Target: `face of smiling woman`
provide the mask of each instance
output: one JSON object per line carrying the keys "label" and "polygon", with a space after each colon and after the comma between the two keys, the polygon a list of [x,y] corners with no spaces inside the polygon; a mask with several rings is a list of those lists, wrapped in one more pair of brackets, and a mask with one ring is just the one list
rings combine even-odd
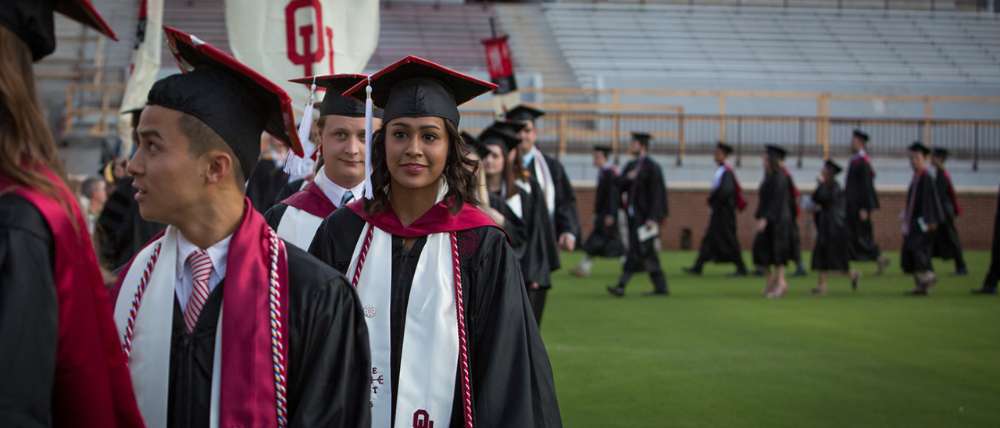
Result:
{"label": "face of smiling woman", "polygon": [[414,190],[435,186],[442,175],[447,159],[450,144],[448,132],[443,119],[438,117],[420,117],[414,118],[402,117],[391,120],[385,128],[385,142],[386,164],[392,180],[393,187]]}

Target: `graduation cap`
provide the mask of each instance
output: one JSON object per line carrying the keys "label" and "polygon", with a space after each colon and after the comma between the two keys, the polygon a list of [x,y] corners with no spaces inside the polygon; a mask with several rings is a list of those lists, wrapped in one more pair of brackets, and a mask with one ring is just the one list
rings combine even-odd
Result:
{"label": "graduation cap", "polygon": [[919,152],[926,156],[926,155],[930,154],[931,150],[925,145],[919,141],[915,141],[909,146],[908,151],[913,152]]}
{"label": "graduation cap", "polygon": [[[365,117],[365,107],[364,103],[352,97],[343,96],[343,92],[349,89],[356,84],[366,80],[368,76],[363,74],[332,74],[297,78],[289,81],[296,83],[300,83],[310,86],[314,83],[318,86],[327,89],[319,108],[321,116],[334,115],[352,117]],[[373,113],[375,117],[381,118],[383,114],[382,109],[375,109]]]}
{"label": "graduation cap", "polygon": [[408,56],[375,73],[367,80],[359,82],[344,92],[344,96],[350,96],[364,100],[366,96],[366,87],[370,84],[372,89],[371,96],[374,106],[382,108],[385,123],[401,117],[440,117],[447,120],[457,127],[460,120],[458,106],[480,95],[496,89],[496,85],[455,71],[425,59],[414,56]]}
{"label": "graduation cap", "polygon": [[833,161],[829,159],[825,161],[824,166],[827,169],[831,172],[833,176],[835,176],[842,172],[842,167]]}
{"label": "graduation cap", "polygon": [[731,154],[734,150],[732,146],[721,141],[717,143],[717,149],[722,150],[727,156]]}
{"label": "graduation cap", "polygon": [[519,105],[505,113],[505,118],[507,121],[528,122],[533,122],[538,118],[544,115],[544,111],[525,105]]}
{"label": "graduation cap", "polygon": [[858,129],[854,129],[856,130],[853,130],[852,135],[860,140],[865,143],[869,142],[869,135],[866,133]]}
{"label": "graduation cap", "polygon": [[479,144],[485,148],[490,145],[497,145],[505,152],[512,150],[522,141],[518,135],[519,131],[524,128],[524,124],[505,121],[499,121],[493,123],[482,132],[478,138]]}
{"label": "graduation cap", "polygon": [[947,159],[949,155],[949,151],[947,149],[940,147],[934,147],[932,150],[932,155],[943,159]]}
{"label": "graduation cap", "polygon": [[775,145],[769,145],[771,144],[765,146],[766,153],[770,156],[777,158],[779,160],[784,160],[788,152],[782,147]]}
{"label": "graduation cap", "polygon": [[198,119],[218,134],[232,150],[238,159],[245,178],[249,178],[260,154],[260,137],[263,130],[288,145],[297,156],[303,156],[302,146],[296,133],[290,97],[281,87],[218,49],[193,36],[168,26],[164,26],[168,44],[183,73],[169,76],[156,82],[148,94],[147,105],[156,105],[188,114]]}
{"label": "graduation cap", "polygon": [[53,12],[59,12],[67,17],[93,29],[116,41],[117,37],[111,28],[93,6],[89,0],[58,0],[54,1],[24,0],[5,0],[0,8],[0,24],[7,28],[24,42],[28,47],[32,54],[33,61],[37,61],[53,52],[56,46]]}
{"label": "graduation cap", "polygon": [[641,132],[632,132],[631,135],[633,140],[638,142],[644,146],[648,147],[652,137],[649,133]]}
{"label": "graduation cap", "polygon": [[598,152],[602,152],[606,157],[609,156],[612,151],[613,150],[611,146],[607,145],[594,145],[593,147],[593,151]]}

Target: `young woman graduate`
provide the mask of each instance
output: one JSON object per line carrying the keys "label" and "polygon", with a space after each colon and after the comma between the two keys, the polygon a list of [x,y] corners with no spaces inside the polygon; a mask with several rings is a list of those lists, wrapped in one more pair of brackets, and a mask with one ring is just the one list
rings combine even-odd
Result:
{"label": "young woman graduate", "polygon": [[763,160],[765,177],[758,191],[759,202],[755,216],[757,220],[756,233],[752,247],[754,264],[765,269],[767,281],[764,293],[767,298],[783,297],[788,288],[785,276],[785,263],[794,259],[793,250],[793,240],[794,214],[789,180],[782,168],[781,161],[787,152],[779,146],[768,145]]}
{"label": "young woman graduate", "polygon": [[[482,209],[507,233],[508,241],[519,261],[524,257],[528,231],[523,215],[522,198],[526,198],[527,194],[517,183],[519,154],[515,149],[520,139],[506,127],[495,123],[480,133],[479,137],[471,140],[484,175],[484,183],[486,187],[486,204]],[[514,127],[520,126],[509,122],[505,122]]]}
{"label": "young woman graduate", "polygon": [[849,250],[850,240],[847,229],[844,192],[835,178],[843,170],[840,166],[831,160],[827,160],[820,174],[817,178],[817,186],[811,198],[815,205],[814,221],[817,233],[811,263],[811,269],[818,272],[818,278],[817,287],[812,290],[813,294],[824,295],[827,291],[827,280],[830,273],[841,273],[850,275],[852,290],[856,291],[860,276],[859,272],[849,269]]}
{"label": "young woman graduate", "polygon": [[932,264],[933,237],[944,218],[944,212],[939,199],[934,181],[929,171],[929,159],[930,149],[920,142],[914,142],[909,148],[910,162],[913,173],[907,194],[906,204],[900,217],[903,237],[903,244],[901,252],[901,266],[904,272],[913,275],[915,288],[906,294],[916,296],[925,296],[937,280]]}
{"label": "young woman graduate", "polygon": [[128,370],[111,314],[111,307],[88,232],[76,200],[64,182],[62,165],[36,96],[32,64],[55,51],[54,12],[59,12],[113,39],[115,35],[88,1],[45,2],[15,0],[0,7],[0,351],[0,364],[5,378],[0,385],[0,426],[111,427],[142,427],[142,421],[130,384]]}
{"label": "young woman graduate", "polygon": [[321,226],[309,251],[324,261],[346,271],[361,297],[370,332],[372,357],[372,427],[561,427],[549,361],[530,309],[517,259],[501,229],[474,205],[477,183],[467,147],[456,129],[460,121],[457,106],[495,87],[417,57],[407,57],[372,75],[370,82],[362,82],[344,94],[364,98],[369,89],[374,105],[384,109],[384,123],[369,147],[372,174],[365,198],[333,213]]}
{"label": "young woman graduate", "polygon": [[253,207],[242,184],[260,157],[259,137],[264,130],[302,155],[294,129],[290,98],[279,86],[217,49],[188,34],[165,27],[168,44],[185,73],[169,76],[154,83],[140,121],[138,147],[128,165],[142,217],[169,225],[162,235],[152,241],[123,269],[117,289],[115,320],[122,336],[139,405],[146,423],[153,427],[363,426],[368,424],[368,340],[359,299],[342,275],[294,246],[283,243]]}

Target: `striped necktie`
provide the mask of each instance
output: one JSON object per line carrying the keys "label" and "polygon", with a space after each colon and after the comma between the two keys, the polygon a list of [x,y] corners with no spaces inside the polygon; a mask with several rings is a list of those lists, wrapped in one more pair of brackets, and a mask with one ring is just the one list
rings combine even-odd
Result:
{"label": "striped necktie", "polygon": [[354,196],[352,192],[348,190],[343,195],[340,202],[340,207],[346,206],[348,204],[354,199]]}
{"label": "striped necktie", "polygon": [[192,292],[189,298],[183,314],[185,324],[189,333],[193,331],[199,316],[209,296],[209,289],[208,282],[213,270],[212,262],[206,250],[199,249],[194,252],[188,257],[186,262],[192,274]]}

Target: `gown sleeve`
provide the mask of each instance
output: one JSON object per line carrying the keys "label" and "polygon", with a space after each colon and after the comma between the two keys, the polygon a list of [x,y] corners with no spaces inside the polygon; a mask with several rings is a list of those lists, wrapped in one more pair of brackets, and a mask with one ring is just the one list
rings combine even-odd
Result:
{"label": "gown sleeve", "polygon": [[51,399],[55,370],[58,339],[58,301],[52,271],[52,237],[41,214],[27,200],[15,195],[0,196],[0,349],[13,352],[0,352],[0,365],[6,375],[4,381],[0,383],[0,426],[45,427],[52,425]]}
{"label": "gown sleeve", "polygon": [[476,284],[475,290],[483,294],[478,297],[473,322],[472,367],[475,425],[481,428],[506,427],[561,427],[561,421],[549,359],[533,316],[516,258],[500,232],[490,229],[484,237],[474,265],[475,272],[468,272]]}
{"label": "gown sleeve", "polygon": [[862,189],[863,191],[860,203],[860,208],[866,210],[874,210],[879,208],[879,203],[875,189],[874,182],[874,174],[871,166],[868,162],[864,161],[860,162],[861,170]]}
{"label": "gown sleeve", "polygon": [[773,183],[774,179],[769,175],[764,178],[764,179],[759,188],[758,195],[758,206],[755,214],[755,218],[760,219],[767,219],[768,217],[769,206],[772,198],[773,188]]}
{"label": "gown sleeve", "polygon": [[572,187],[569,179],[561,163],[557,160],[546,157],[545,160],[548,164],[553,180],[556,192],[555,204],[556,204],[554,224],[557,236],[567,233],[573,234],[579,241],[580,228],[577,211],[575,193]]}
{"label": "gown sleeve", "polygon": [[659,224],[669,216],[668,195],[662,171],[659,165],[653,164],[654,167],[649,169],[651,170],[649,180],[651,180],[650,184],[651,194],[650,217]]}
{"label": "gown sleeve", "polygon": [[288,205],[282,203],[278,203],[273,206],[267,210],[264,214],[265,220],[270,227],[276,231],[284,214],[287,209]]}

